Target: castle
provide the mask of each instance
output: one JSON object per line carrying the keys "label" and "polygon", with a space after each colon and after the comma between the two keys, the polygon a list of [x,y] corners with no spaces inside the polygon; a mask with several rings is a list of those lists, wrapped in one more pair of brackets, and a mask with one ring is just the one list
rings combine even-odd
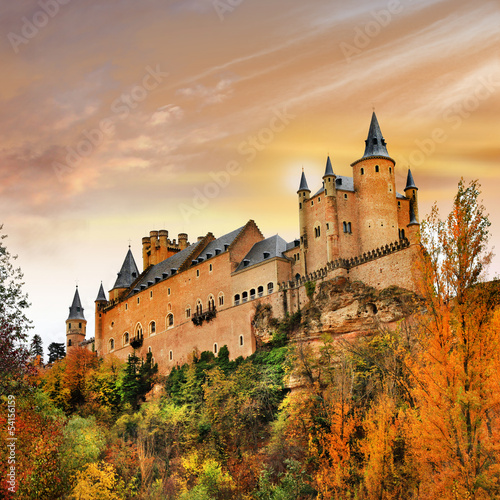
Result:
{"label": "castle", "polygon": [[124,361],[135,350],[140,358],[151,352],[161,371],[165,373],[188,360],[194,351],[211,351],[217,354],[221,346],[228,345],[231,358],[251,355],[257,348],[252,324],[256,303],[269,304],[275,317],[279,318],[296,311],[307,301],[305,285],[309,281],[327,280],[339,276],[361,281],[379,289],[394,285],[413,290],[417,289],[411,267],[419,247],[418,192],[409,169],[403,196],[395,190],[395,161],[390,157],[376,117],[373,113],[363,156],[352,163],[352,178],[335,174],[330,158],[326,162],[322,186],[312,196],[303,171],[298,188],[299,238],[288,243],[278,235],[265,238],[253,220],[225,235],[216,237],[210,232],[191,244],[184,232],[171,241],[166,230],[154,231],[142,239],[143,269],[141,273],[129,248],[115,283],[107,298],[102,283],[95,304],[95,339],[85,340],[86,323],[77,288],[66,325],[68,352],[78,345],[95,350],[99,356],[115,355]]}

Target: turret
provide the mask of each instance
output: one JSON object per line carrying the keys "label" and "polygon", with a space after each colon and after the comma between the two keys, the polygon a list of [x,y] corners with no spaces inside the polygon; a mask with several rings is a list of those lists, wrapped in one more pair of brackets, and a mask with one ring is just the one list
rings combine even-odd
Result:
{"label": "turret", "polygon": [[157,246],[159,246],[158,237],[158,231],[150,231],[150,265],[155,265],[158,263]]}
{"label": "turret", "polygon": [[85,340],[87,322],[84,316],[84,310],[81,304],[78,288],[77,285],[72,304],[69,309],[69,315],[66,321],[66,334],[67,340],[66,345],[68,354],[82,342]]}
{"label": "turret", "polygon": [[303,267],[302,274],[307,274],[306,257],[306,253],[308,244],[307,237],[307,218],[306,203],[310,198],[310,194],[311,192],[308,186],[304,171],[302,170],[300,182],[298,192],[297,190],[299,205],[299,223],[300,239],[301,259]]}
{"label": "turret", "polygon": [[178,236],[178,243],[180,250],[183,250],[188,247],[188,235],[185,233],[179,233]]}
{"label": "turret", "polygon": [[413,210],[414,217],[417,223],[419,219],[418,200],[418,187],[416,187],[410,168],[408,170],[406,186],[404,190],[405,191],[405,195],[410,201],[410,221],[411,219],[411,210]]}
{"label": "turret", "polygon": [[131,251],[130,246],[114,285],[110,293],[110,300],[116,299],[121,295],[119,294],[129,288],[132,283],[138,278],[139,274],[134,258]]}
{"label": "turret", "polygon": [[104,310],[108,302],[105,293],[103,286],[101,282],[97,297],[95,301],[95,346],[97,353],[101,352],[102,346],[102,339],[103,337],[102,326]]}
{"label": "turret", "polygon": [[397,205],[395,183],[395,162],[388,154],[386,142],[382,134],[375,112],[373,112],[367,138],[365,142],[365,150],[362,158],[352,163],[354,188],[356,193],[356,202],[358,213],[358,227],[352,226],[352,233],[357,236],[359,253],[367,252],[398,240],[399,236]]}
{"label": "turret", "polygon": [[330,158],[328,155],[325,170],[323,177],[323,183],[325,191],[325,196],[335,196],[336,188],[336,175],[334,174]]}

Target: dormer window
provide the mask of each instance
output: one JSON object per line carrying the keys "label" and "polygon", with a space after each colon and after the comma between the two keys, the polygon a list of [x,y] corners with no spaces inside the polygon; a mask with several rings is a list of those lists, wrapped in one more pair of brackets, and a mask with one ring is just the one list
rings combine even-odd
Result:
{"label": "dormer window", "polygon": [[247,267],[249,265],[250,261],[251,260],[245,259],[244,258],[243,263],[244,267]]}
{"label": "dormer window", "polygon": [[165,279],[168,277],[168,273],[164,272],[166,273],[162,273],[162,278]]}
{"label": "dormer window", "polygon": [[215,255],[219,255],[221,253],[221,249],[217,248],[215,250]]}
{"label": "dormer window", "polygon": [[263,255],[264,259],[266,259],[270,257],[270,252],[264,252]]}
{"label": "dormer window", "polygon": [[171,271],[171,275],[172,275],[176,274],[177,270],[177,268],[172,268]]}
{"label": "dormer window", "polygon": [[132,277],[135,278],[137,277],[137,274],[134,272],[132,272]]}
{"label": "dormer window", "polygon": [[206,255],[206,259],[210,259],[213,255],[212,253],[207,253]]}
{"label": "dormer window", "polygon": [[227,251],[229,247],[228,243],[227,245],[226,243],[224,246],[224,251]]}
{"label": "dormer window", "polygon": [[373,138],[372,141],[375,146],[377,143],[377,138]]}

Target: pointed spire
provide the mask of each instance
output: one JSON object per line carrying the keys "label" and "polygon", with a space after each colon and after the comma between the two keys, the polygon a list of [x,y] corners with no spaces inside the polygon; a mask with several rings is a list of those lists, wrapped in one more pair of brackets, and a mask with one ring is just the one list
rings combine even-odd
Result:
{"label": "pointed spire", "polygon": [[363,157],[364,158],[372,156],[385,156],[389,157],[387,149],[385,140],[382,135],[375,112],[373,111],[372,117],[367,139],[365,142],[366,144],[365,151]]}
{"label": "pointed spire", "polygon": [[326,165],[325,172],[323,177],[329,176],[333,176],[336,174],[334,174],[330,158],[328,155]]}
{"label": "pointed spire", "polygon": [[120,288],[127,288],[136,280],[139,275],[139,272],[130,248],[129,248],[122,266],[115,283],[113,289]]}
{"label": "pointed spire", "polygon": [[414,210],[413,204],[410,203],[410,221],[408,225],[419,225],[419,223],[417,220]]}
{"label": "pointed spire", "polygon": [[408,169],[407,181],[406,184],[405,191],[408,189],[418,189],[415,184],[413,178],[412,174],[410,169]]}
{"label": "pointed spire", "polygon": [[76,286],[76,289],[72,304],[69,309],[69,313],[68,320],[85,320],[84,314],[84,310],[82,306],[78,290],[78,286]]}
{"label": "pointed spire", "polygon": [[104,289],[103,288],[102,281],[99,290],[98,295],[95,302],[104,301],[108,302],[107,301],[107,300]]}
{"label": "pointed spire", "polygon": [[302,169],[302,172],[299,189],[298,188],[298,192],[303,191],[309,191],[310,193],[310,189],[308,187],[304,171]]}

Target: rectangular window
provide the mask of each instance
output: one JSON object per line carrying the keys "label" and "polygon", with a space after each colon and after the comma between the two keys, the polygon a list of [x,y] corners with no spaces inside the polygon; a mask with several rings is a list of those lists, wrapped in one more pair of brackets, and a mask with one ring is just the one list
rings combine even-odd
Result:
{"label": "rectangular window", "polygon": [[150,298],[153,298],[153,291],[150,291]]}
{"label": "rectangular window", "polygon": [[169,287],[167,292],[169,296],[171,294],[171,290]]}

